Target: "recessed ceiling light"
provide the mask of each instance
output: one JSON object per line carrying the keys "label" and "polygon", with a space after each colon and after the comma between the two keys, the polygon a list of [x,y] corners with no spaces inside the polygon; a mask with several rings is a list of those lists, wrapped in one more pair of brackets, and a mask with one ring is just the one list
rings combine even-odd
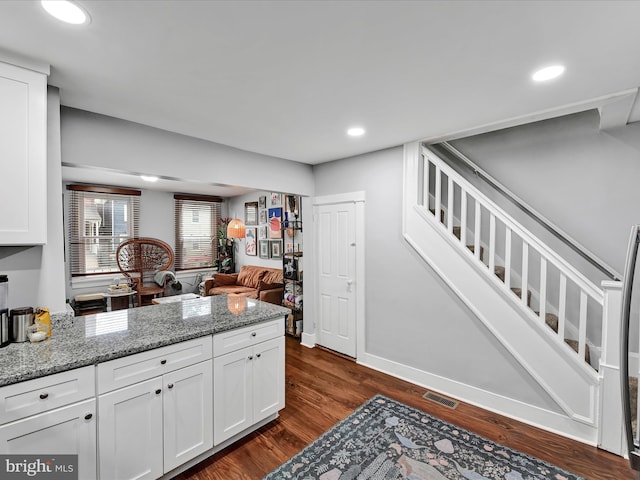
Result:
{"label": "recessed ceiling light", "polygon": [[156,176],[140,175],[140,176],[144,181],[149,182],[155,182],[160,178]]}
{"label": "recessed ceiling light", "polygon": [[532,79],[538,82],[547,81],[557,77],[563,74],[565,70],[565,67],[561,65],[553,65],[541,69],[537,71],[532,75]]}
{"label": "recessed ceiling light", "polygon": [[352,127],[347,130],[347,134],[350,136],[360,136],[364,134],[365,132],[364,128],[360,127]]}
{"label": "recessed ceiling light", "polygon": [[90,19],[89,15],[79,6],[77,4],[67,0],[41,0],[42,7],[51,15],[61,21],[72,24],[77,25],[89,23]]}

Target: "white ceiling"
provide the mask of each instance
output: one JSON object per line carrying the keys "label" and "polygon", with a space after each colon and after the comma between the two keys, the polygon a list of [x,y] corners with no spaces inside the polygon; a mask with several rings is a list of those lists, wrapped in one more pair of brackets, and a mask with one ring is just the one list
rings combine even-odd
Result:
{"label": "white ceiling", "polygon": [[[0,49],[51,64],[50,84],[60,87],[61,104],[124,119],[276,157],[314,164],[398,145],[408,141],[451,136],[516,118],[519,123],[542,112],[549,117],[567,107],[640,86],[640,1],[286,1],[80,0],[93,19],[88,26],[68,26],[48,16],[36,0],[0,1]],[[565,76],[547,84],[532,84],[531,71],[551,63],[563,63],[567,69]],[[345,136],[347,126],[363,125],[368,133],[359,139]]]}

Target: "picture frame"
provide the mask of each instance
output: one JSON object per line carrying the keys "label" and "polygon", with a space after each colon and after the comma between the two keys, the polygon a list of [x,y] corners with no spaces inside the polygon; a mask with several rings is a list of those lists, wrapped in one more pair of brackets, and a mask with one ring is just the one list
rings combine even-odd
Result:
{"label": "picture frame", "polygon": [[258,225],[258,202],[245,202],[244,206],[245,210],[245,225]]}
{"label": "picture frame", "polygon": [[271,207],[282,206],[283,198],[283,193],[271,192],[270,197],[270,205]]}
{"label": "picture frame", "polygon": [[297,220],[300,216],[300,205],[301,201],[299,195],[285,195],[284,202],[284,207],[286,212],[288,212],[288,216],[290,221]]}
{"label": "picture frame", "polygon": [[269,259],[270,257],[270,249],[269,240],[259,240],[258,244],[259,246],[259,257],[263,259]]}
{"label": "picture frame", "polygon": [[257,235],[256,237],[257,228],[246,228],[245,247],[245,254],[249,256],[257,256]]}
{"label": "picture frame", "polygon": [[270,258],[275,259],[283,258],[282,257],[282,241],[280,240],[271,240],[269,241],[270,251]]}
{"label": "picture frame", "polygon": [[267,199],[266,195],[264,196],[260,196],[259,198],[258,205],[260,209],[265,209],[267,205],[266,204]]}
{"label": "picture frame", "polygon": [[269,220],[268,218],[269,228],[269,238],[276,239],[280,239],[282,236],[281,228],[282,208],[281,207],[277,208],[269,208],[268,212]]}
{"label": "picture frame", "polygon": [[266,209],[262,209],[264,210],[260,210],[259,215],[259,224],[267,224],[268,222],[268,218],[267,213],[268,213]]}
{"label": "picture frame", "polygon": [[268,239],[269,231],[269,230],[268,226],[262,226],[258,227],[258,238],[259,240]]}

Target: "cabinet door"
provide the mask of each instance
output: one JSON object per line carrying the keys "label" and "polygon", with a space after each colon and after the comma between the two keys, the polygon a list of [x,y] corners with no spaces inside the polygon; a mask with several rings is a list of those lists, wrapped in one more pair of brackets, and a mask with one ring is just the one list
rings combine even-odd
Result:
{"label": "cabinet door", "polygon": [[285,369],[285,341],[283,336],[254,346],[253,376],[253,424],[281,410],[284,406],[285,385],[284,381]]}
{"label": "cabinet door", "polygon": [[10,423],[0,427],[0,452],[4,454],[28,454],[41,455],[78,454],[78,478],[89,480],[97,478],[96,463],[96,429],[95,400],[91,399]]}
{"label": "cabinet door", "polygon": [[155,479],[163,475],[162,402],[162,378],[158,377],[99,396],[99,447],[100,451],[99,466],[101,479]]}
{"label": "cabinet door", "polygon": [[218,445],[222,442],[252,425],[252,388],[251,373],[253,362],[252,348],[249,347],[214,358],[214,445]]}
{"label": "cabinet door", "polygon": [[0,153],[3,167],[0,182],[0,203],[4,206],[0,211],[0,245],[25,245],[46,243],[46,226],[47,222],[46,187],[47,174],[46,153],[46,75],[0,62]]}
{"label": "cabinet door", "polygon": [[210,449],[213,445],[212,361],[210,360],[163,375],[164,455],[164,472],[168,472],[200,454]]}

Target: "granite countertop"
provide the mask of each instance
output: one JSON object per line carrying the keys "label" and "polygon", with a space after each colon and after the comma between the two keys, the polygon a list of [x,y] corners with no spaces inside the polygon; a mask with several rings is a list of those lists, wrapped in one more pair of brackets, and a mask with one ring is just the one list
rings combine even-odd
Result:
{"label": "granite countertop", "polygon": [[220,333],[274,319],[290,313],[289,309],[268,303],[247,299],[244,311],[237,313],[230,311],[227,296],[212,296],[138,308],[109,312],[74,318],[71,327],[54,330],[51,338],[39,343],[14,343],[0,349],[0,386],[7,385],[97,363],[212,334]]}

